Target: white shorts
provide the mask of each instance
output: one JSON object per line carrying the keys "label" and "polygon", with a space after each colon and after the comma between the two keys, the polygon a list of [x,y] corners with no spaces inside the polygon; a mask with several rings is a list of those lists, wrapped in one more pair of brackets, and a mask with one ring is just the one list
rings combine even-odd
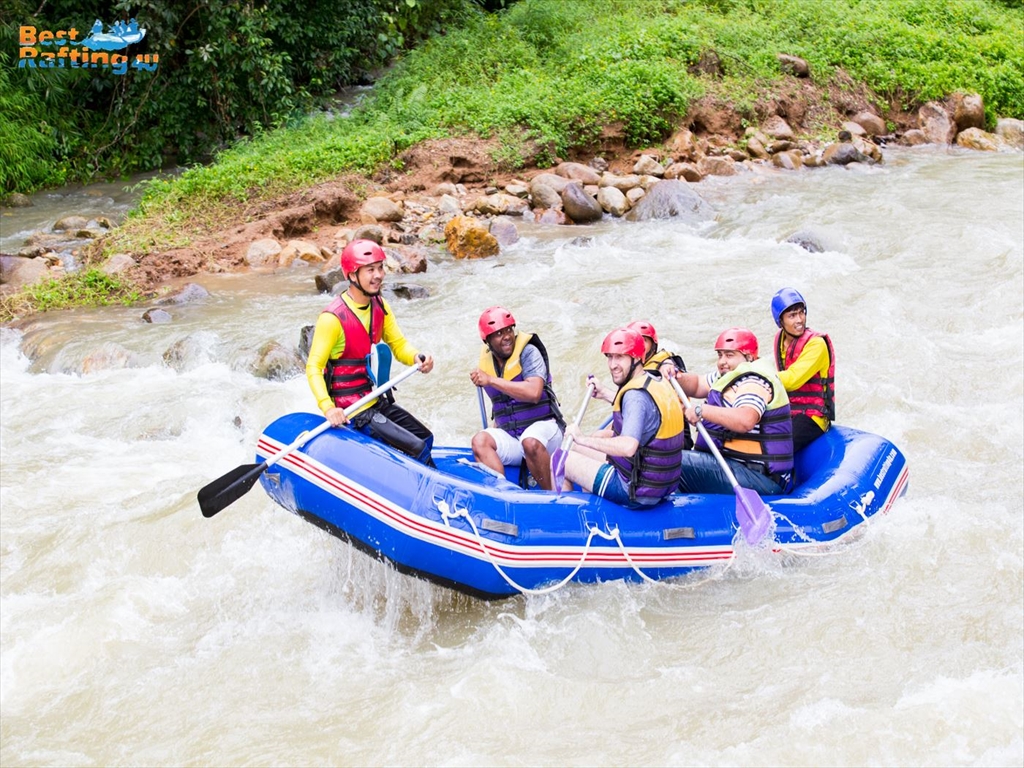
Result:
{"label": "white shorts", "polygon": [[531,424],[517,439],[502,429],[492,427],[485,430],[495,441],[499,458],[505,466],[514,466],[523,463],[524,456],[521,441],[527,438],[532,438],[537,440],[545,446],[550,454],[560,447],[563,435],[556,422],[552,419]]}

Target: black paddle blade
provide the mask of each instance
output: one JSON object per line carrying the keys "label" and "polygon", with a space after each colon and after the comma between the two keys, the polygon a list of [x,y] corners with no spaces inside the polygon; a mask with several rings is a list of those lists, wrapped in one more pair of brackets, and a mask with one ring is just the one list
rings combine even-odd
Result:
{"label": "black paddle blade", "polygon": [[242,465],[205,486],[198,492],[197,497],[203,516],[208,518],[214,515],[247,493],[252,487],[263,472],[269,467],[265,463]]}

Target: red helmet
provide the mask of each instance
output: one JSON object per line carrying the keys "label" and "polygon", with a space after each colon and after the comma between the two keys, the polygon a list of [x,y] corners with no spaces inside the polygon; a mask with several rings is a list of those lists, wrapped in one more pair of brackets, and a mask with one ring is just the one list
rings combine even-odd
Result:
{"label": "red helmet", "polygon": [[653,325],[646,321],[633,321],[624,327],[637,331],[642,336],[650,338],[654,345],[658,345],[658,339],[656,331]]}
{"label": "red helmet", "polygon": [[494,306],[484,310],[478,321],[478,328],[482,340],[486,341],[487,337],[491,334],[516,324],[515,317],[506,309],[499,306]]}
{"label": "red helmet", "polygon": [[721,333],[715,343],[715,351],[739,351],[756,359],[758,355],[758,343],[756,337],[750,330],[744,328],[732,327]]}
{"label": "red helmet", "polygon": [[638,360],[643,360],[645,353],[645,346],[642,335],[635,330],[627,327],[614,330],[605,337],[600,350],[604,354],[618,354],[627,355]]}
{"label": "red helmet", "polygon": [[376,242],[366,239],[359,239],[351,242],[343,249],[340,260],[343,274],[346,278],[362,266],[385,261],[385,252]]}

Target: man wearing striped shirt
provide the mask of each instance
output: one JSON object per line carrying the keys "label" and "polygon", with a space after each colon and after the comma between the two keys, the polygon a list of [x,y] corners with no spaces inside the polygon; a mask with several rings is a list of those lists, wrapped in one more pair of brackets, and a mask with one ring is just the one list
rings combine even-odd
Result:
{"label": "man wearing striped shirt", "polygon": [[[701,423],[729,465],[740,485],[768,495],[789,493],[793,485],[793,441],[789,398],[770,361],[759,361],[757,339],[750,330],[731,327],[719,336],[715,346],[718,357],[717,370],[705,376],[675,371],[676,379],[688,396],[707,399],[705,403],[693,405],[685,410],[685,417],[690,424]],[[687,493],[732,493],[732,487],[727,476],[711,453],[704,436],[700,434],[693,451],[684,451],[680,491]]]}

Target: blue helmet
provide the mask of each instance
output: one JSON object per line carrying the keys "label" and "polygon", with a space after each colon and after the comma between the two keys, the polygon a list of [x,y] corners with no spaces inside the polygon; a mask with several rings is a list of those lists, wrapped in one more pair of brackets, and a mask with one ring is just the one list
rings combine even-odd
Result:
{"label": "blue helmet", "polygon": [[806,310],[807,304],[804,298],[796,289],[790,287],[786,287],[779,290],[773,297],[771,301],[771,312],[776,325],[781,328],[781,315],[789,308],[797,304],[803,304]]}

